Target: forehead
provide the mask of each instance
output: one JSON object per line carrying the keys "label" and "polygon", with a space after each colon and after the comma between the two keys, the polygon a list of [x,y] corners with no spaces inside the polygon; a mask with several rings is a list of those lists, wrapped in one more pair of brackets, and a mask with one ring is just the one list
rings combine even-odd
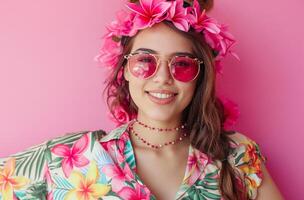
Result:
{"label": "forehead", "polygon": [[135,50],[140,48],[144,48],[151,49],[162,54],[171,54],[175,52],[186,52],[193,53],[193,45],[190,39],[187,38],[183,35],[177,31],[162,23],[160,23],[148,28],[147,28],[141,31],[135,36],[132,47],[131,52]]}

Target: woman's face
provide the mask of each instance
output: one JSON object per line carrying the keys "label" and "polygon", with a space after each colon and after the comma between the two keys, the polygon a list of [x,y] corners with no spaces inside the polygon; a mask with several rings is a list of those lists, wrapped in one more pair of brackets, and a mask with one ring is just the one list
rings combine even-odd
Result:
{"label": "woman's face", "polygon": [[183,111],[191,101],[195,88],[197,78],[190,82],[182,82],[174,80],[170,73],[167,60],[169,60],[174,55],[178,53],[189,53],[193,55],[192,45],[191,41],[180,34],[163,23],[159,23],[150,28],[145,29],[138,33],[134,39],[132,48],[131,49],[131,53],[137,52],[152,53],[159,55],[160,61],[159,66],[153,77],[143,80],[132,75],[126,65],[124,69],[124,77],[129,83],[129,90],[132,98],[138,109],[138,118],[143,121],[147,122],[156,121],[165,121],[175,123],[180,121]]}

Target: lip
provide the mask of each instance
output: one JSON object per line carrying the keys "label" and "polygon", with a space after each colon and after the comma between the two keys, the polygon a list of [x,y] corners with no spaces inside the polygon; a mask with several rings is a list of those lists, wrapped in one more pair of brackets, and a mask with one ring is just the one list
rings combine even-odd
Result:
{"label": "lip", "polygon": [[[167,90],[149,90],[151,91],[146,91],[147,94],[150,100],[155,103],[160,105],[164,105],[172,103],[176,98],[177,93]],[[170,94],[174,94],[174,95],[168,98],[164,99],[158,98],[149,94],[149,92],[156,93]]]}
{"label": "lip", "polygon": [[145,92],[150,93],[148,92],[156,93],[171,94],[172,94],[176,95],[177,93],[173,91],[161,89],[157,89],[155,90],[150,90]]}

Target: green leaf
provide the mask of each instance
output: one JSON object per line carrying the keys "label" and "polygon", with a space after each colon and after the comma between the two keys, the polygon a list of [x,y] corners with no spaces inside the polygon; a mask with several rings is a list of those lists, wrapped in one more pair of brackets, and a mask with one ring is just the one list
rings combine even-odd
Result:
{"label": "green leaf", "polygon": [[235,162],[236,164],[240,162],[240,160],[244,157],[245,153],[244,151],[243,153],[242,153],[236,158]]}
{"label": "green leaf", "polygon": [[[90,152],[93,152],[93,150],[95,142],[91,142],[90,148]],[[91,140],[94,141],[96,140],[95,134],[91,134]]]}
{"label": "green leaf", "polygon": [[204,182],[213,183],[217,183],[217,180],[213,178],[204,178],[203,180]]}
{"label": "green leaf", "polygon": [[215,185],[210,185],[203,182],[199,184],[201,185],[199,186],[203,186],[201,187],[212,190],[218,190],[219,189],[217,184]]}
{"label": "green leaf", "polygon": [[188,192],[189,196],[194,196],[194,195],[196,192],[196,188],[195,187],[191,187],[191,188]]}
{"label": "green leaf", "polygon": [[199,195],[196,191],[193,196],[193,200],[200,200],[200,199]]}
{"label": "green leaf", "polygon": [[33,185],[32,185],[28,188],[27,189],[27,194],[28,194],[32,197],[36,199],[46,200],[47,191],[47,187],[45,182],[38,182]]}
{"label": "green leaf", "polygon": [[46,161],[45,159],[45,155],[46,145],[44,144],[42,145],[38,145],[29,149],[24,152],[17,154],[14,155],[14,156],[16,160],[16,165],[15,172],[17,176],[25,176],[31,179],[35,180],[40,179],[42,175],[42,171]]}
{"label": "green leaf", "polygon": [[202,191],[202,195],[203,195],[209,198],[214,199],[219,199],[222,197],[220,195],[211,193],[205,190],[200,190]]}
{"label": "green leaf", "polygon": [[51,162],[55,163],[59,163],[57,162],[61,163],[63,159],[62,157],[57,157]]}
{"label": "green leaf", "polygon": [[214,172],[208,173],[204,176],[207,178],[210,178],[218,174],[219,169],[215,170]]}
{"label": "green leaf", "polygon": [[54,139],[48,142],[49,148],[51,148],[58,144],[65,144],[71,147],[73,143],[79,139],[86,133],[88,133],[88,131],[82,131],[80,132],[72,133],[68,133],[61,137],[57,138]]}
{"label": "green leaf", "polygon": [[56,175],[55,176],[54,174],[53,179],[58,188],[73,189],[74,187],[68,180],[60,176]]}
{"label": "green leaf", "polygon": [[156,200],[156,197],[153,195],[151,195],[150,198],[150,200]]}
{"label": "green leaf", "polygon": [[132,182],[128,181],[125,181],[126,184],[132,188],[135,189],[134,184],[133,186]]}
{"label": "green leaf", "polygon": [[44,156],[47,161],[51,161],[52,159],[52,155],[50,149],[46,149],[45,154],[45,156]]}

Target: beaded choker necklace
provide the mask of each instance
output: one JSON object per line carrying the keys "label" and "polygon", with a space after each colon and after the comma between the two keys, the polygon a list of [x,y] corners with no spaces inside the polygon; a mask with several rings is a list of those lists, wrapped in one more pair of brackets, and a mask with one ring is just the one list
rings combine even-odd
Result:
{"label": "beaded choker necklace", "polygon": [[158,149],[164,147],[164,146],[173,145],[183,140],[187,135],[186,133],[181,133],[181,136],[178,138],[172,141],[167,142],[160,144],[153,144],[149,142],[140,136],[139,135],[134,129],[133,126],[134,123],[131,123],[129,127],[131,134],[133,134],[137,137],[136,138],[149,147],[154,149]]}
{"label": "beaded choker necklace", "polygon": [[186,124],[184,124],[178,127],[172,128],[162,128],[152,127],[146,124],[145,124],[137,119],[135,119],[135,123],[137,123],[142,126],[151,130],[156,130],[160,132],[167,131],[178,131],[185,128],[186,126]]}

